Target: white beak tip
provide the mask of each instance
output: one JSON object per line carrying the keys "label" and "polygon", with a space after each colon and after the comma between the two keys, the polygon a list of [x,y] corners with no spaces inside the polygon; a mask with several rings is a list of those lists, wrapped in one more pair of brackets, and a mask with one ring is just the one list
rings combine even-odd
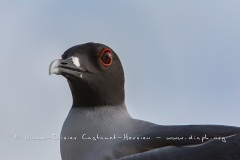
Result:
{"label": "white beak tip", "polygon": [[60,63],[60,60],[58,59],[53,61],[52,61],[49,67],[49,75],[56,74],[58,75],[59,73],[59,68],[58,67]]}

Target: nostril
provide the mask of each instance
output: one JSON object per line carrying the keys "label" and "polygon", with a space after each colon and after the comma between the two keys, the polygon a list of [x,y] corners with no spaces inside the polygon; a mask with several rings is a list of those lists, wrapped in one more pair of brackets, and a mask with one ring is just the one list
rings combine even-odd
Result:
{"label": "nostril", "polygon": [[62,66],[63,65],[69,64],[66,62],[61,62]]}

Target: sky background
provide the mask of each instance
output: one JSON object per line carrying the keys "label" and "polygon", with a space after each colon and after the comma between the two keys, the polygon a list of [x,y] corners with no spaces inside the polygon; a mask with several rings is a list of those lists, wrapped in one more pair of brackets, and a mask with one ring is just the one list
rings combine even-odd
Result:
{"label": "sky background", "polygon": [[[0,1],[0,54],[1,58],[0,69],[1,76],[0,91],[0,124],[1,128],[0,137],[0,159],[23,160],[50,160],[60,159],[60,147],[59,140],[26,140],[22,137],[26,134],[36,137],[45,137],[60,133],[62,125],[71,107],[72,101],[71,94],[66,80],[60,76],[48,76],[48,68],[51,61],[60,57],[64,51],[74,45],[90,42],[97,42],[105,44],[112,48],[120,56],[125,72],[126,105],[132,117],[164,125],[197,124],[218,124],[240,126],[240,30],[240,1],[236,0],[209,0],[193,1],[189,0],[155,1],[112,1],[108,0],[100,1],[49,1],[45,0],[39,1],[8,1]],[[20,139],[14,139],[15,134],[20,134]]]}

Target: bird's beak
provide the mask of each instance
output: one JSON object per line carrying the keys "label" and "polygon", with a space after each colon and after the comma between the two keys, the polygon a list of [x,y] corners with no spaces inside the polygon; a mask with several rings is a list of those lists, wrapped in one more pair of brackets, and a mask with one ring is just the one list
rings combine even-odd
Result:
{"label": "bird's beak", "polygon": [[82,75],[83,72],[88,72],[87,70],[83,69],[80,65],[79,61],[76,61],[76,57],[71,57],[67,59],[57,59],[51,62],[50,66],[49,67],[49,75],[53,74],[67,76],[67,77],[72,76],[78,77]]}

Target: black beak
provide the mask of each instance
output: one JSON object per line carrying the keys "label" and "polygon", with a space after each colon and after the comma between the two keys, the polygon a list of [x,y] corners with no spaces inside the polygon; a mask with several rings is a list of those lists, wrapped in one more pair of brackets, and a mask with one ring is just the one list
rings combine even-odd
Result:
{"label": "black beak", "polygon": [[58,75],[62,75],[66,77],[70,77],[74,76],[80,78],[82,78],[82,74],[86,72],[90,73],[92,73],[87,70],[81,67],[78,58],[74,57],[71,57],[67,59],[57,59],[51,62],[51,63],[49,67],[49,75],[54,74]]}

